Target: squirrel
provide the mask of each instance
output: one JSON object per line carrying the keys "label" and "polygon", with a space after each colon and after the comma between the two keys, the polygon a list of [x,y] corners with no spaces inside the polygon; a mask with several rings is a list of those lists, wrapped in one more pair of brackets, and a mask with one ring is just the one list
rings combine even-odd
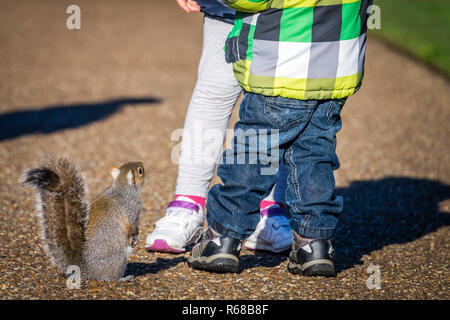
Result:
{"label": "squirrel", "polygon": [[69,159],[61,158],[51,160],[37,168],[26,169],[22,174],[20,182],[24,185],[34,188],[37,192],[36,205],[40,222],[41,236],[45,251],[53,265],[64,275],[70,265],[77,265],[80,269],[82,279],[89,279],[105,281],[133,281],[133,275],[124,276],[128,256],[138,243],[139,228],[139,216],[142,208],[140,192],[145,180],[144,166],[142,162],[129,162],[119,168],[112,166],[110,172],[113,179],[112,185],[100,195],[90,202],[86,200],[87,187],[77,167]]}

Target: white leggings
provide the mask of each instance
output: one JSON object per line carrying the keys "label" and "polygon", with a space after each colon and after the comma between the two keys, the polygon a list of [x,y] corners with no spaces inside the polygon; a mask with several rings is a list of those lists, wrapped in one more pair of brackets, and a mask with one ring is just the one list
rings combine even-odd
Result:
{"label": "white leggings", "polygon": [[[242,90],[238,84],[233,74],[232,65],[225,62],[223,47],[228,34],[231,30],[232,25],[222,21],[205,16],[203,28],[203,42],[202,53],[198,70],[198,78],[188,108],[185,121],[179,161],[178,176],[175,194],[179,194],[206,197],[213,174],[222,149],[230,117]],[[286,170],[282,164],[278,174],[278,182],[266,200],[272,200],[284,202],[284,195],[286,188]]]}

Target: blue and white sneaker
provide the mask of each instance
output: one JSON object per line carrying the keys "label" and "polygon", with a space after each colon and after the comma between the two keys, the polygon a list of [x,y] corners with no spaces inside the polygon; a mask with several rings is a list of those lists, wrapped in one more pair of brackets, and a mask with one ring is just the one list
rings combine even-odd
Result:
{"label": "blue and white sneaker", "polygon": [[281,208],[279,204],[274,204],[261,210],[261,218],[254,232],[247,240],[244,245],[247,249],[254,250],[259,250],[270,251],[276,253],[282,252],[290,249],[293,237],[291,230],[289,221],[283,208]]}

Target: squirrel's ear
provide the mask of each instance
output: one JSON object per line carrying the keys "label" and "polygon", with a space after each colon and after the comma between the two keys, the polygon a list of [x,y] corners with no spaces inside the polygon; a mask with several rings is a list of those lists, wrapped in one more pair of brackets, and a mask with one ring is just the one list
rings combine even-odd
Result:
{"label": "squirrel's ear", "polygon": [[116,166],[112,166],[110,169],[110,173],[112,176],[114,181],[117,178],[120,173],[120,171]]}
{"label": "squirrel's ear", "polygon": [[135,178],[134,173],[132,169],[130,169],[127,175],[127,178],[129,185],[135,185]]}

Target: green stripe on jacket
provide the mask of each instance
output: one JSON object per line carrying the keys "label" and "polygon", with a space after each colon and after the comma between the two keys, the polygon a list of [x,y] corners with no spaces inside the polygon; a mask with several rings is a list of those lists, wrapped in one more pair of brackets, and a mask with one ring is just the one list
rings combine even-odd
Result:
{"label": "green stripe on jacket", "polygon": [[235,25],[228,38],[226,48],[228,61],[234,62],[233,69],[238,82],[247,91],[270,96],[280,96],[299,99],[337,99],[347,97],[355,93],[360,87],[364,72],[364,62],[366,46],[366,32],[367,12],[372,0],[276,0],[270,1],[244,0],[228,1],[229,5],[237,10],[237,5],[248,11],[254,9],[256,4],[262,9],[255,13],[237,12]]}

